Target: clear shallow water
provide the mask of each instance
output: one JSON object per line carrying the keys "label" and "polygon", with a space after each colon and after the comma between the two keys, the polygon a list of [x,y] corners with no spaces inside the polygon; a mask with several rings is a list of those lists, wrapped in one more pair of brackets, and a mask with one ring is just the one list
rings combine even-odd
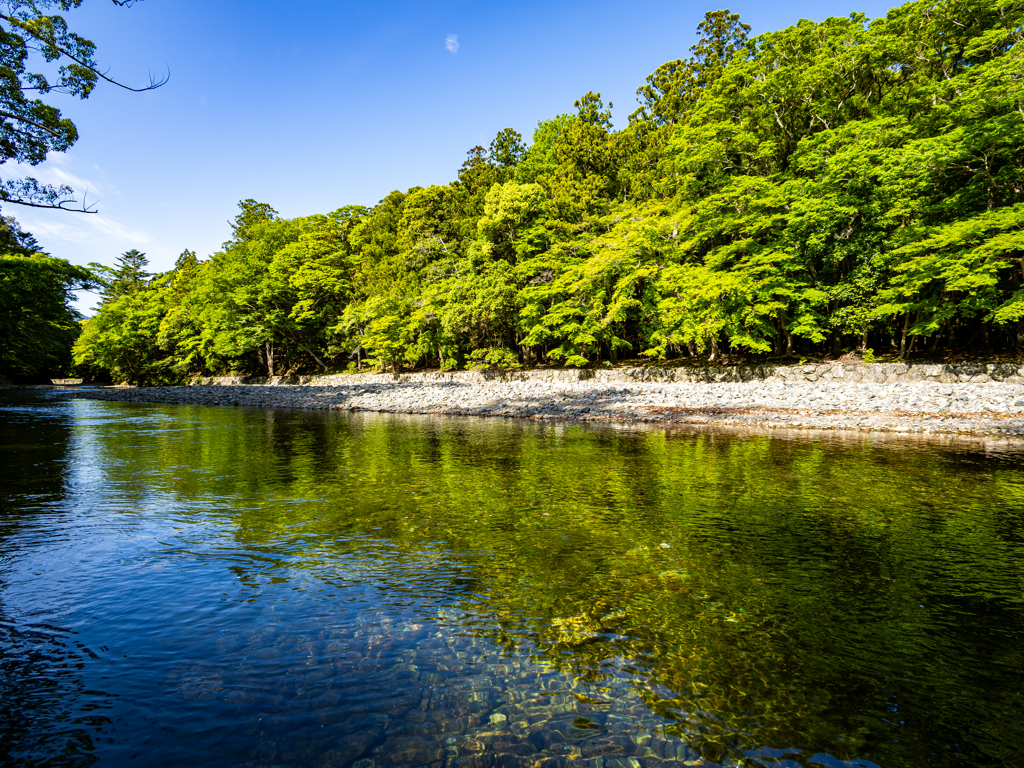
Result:
{"label": "clear shallow water", "polygon": [[1024,458],[1021,454],[866,439],[788,439],[725,433],[664,433],[489,420],[311,413],[61,400],[53,394],[13,394],[0,398],[0,762],[22,765],[122,765],[587,766],[593,768],[718,764],[768,765],[990,766],[1024,764]]}

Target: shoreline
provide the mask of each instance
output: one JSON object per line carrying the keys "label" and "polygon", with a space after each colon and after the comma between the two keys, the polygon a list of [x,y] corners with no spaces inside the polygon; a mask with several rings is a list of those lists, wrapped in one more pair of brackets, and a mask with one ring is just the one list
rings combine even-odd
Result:
{"label": "shoreline", "polygon": [[188,384],[216,386],[248,385],[347,386],[363,384],[460,382],[465,383],[585,383],[733,383],[763,381],[813,382],[840,380],[847,383],[886,384],[925,381],[944,383],[979,383],[998,382],[1024,384],[1024,362],[892,363],[874,363],[833,361],[824,363],[728,365],[633,366],[600,368],[479,369],[455,371],[430,371],[395,373],[352,373],[263,376],[224,376],[195,378]]}
{"label": "shoreline", "polygon": [[956,381],[924,380],[895,380],[890,383],[855,382],[846,378],[816,377],[814,381],[778,377],[737,382],[609,382],[595,379],[570,381],[508,380],[504,381],[454,380],[451,375],[416,381],[374,376],[375,381],[347,379],[352,383],[310,384],[206,383],[172,387],[121,387],[59,391],[59,396],[114,401],[243,407],[514,418],[541,421],[573,421],[595,423],[635,423],[661,427],[714,426],[784,430],[798,430],[982,436],[1024,440],[1024,379]]}

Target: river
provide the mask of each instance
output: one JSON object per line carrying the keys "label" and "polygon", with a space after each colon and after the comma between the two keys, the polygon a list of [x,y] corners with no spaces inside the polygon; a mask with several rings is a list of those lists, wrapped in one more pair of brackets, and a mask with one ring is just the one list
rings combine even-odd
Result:
{"label": "river", "polygon": [[878,437],[663,430],[489,419],[310,412],[66,400],[48,391],[0,396],[0,762],[16,765],[119,766],[515,766],[625,768],[716,765],[813,766],[998,766],[1024,763],[1024,455],[993,443],[912,441]]}

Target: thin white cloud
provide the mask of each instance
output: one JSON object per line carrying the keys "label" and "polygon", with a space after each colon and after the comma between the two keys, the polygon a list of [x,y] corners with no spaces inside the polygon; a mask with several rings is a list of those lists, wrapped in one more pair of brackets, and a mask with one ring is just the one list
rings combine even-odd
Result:
{"label": "thin white cloud", "polygon": [[99,232],[110,241],[115,241],[124,244],[147,244],[151,239],[148,234],[140,230],[130,228],[115,220],[96,214],[89,217],[94,230]]}
{"label": "thin white cloud", "polygon": [[96,185],[85,179],[66,170],[66,169],[54,166],[32,168],[23,168],[24,176],[32,176],[42,183],[57,186],[65,185],[75,189],[79,194],[91,190],[96,191]]}
{"label": "thin white cloud", "polygon": [[456,54],[460,47],[457,35],[455,34],[449,34],[445,40],[445,49],[451,53]]}
{"label": "thin white cloud", "polygon": [[27,231],[32,232],[49,251],[60,257],[60,246],[69,244],[97,246],[110,249],[116,256],[116,250],[134,247],[143,247],[153,239],[147,233],[128,227],[114,219],[98,214],[71,213],[67,212],[45,216],[34,213],[24,213],[12,210],[14,205],[4,211],[14,213]]}

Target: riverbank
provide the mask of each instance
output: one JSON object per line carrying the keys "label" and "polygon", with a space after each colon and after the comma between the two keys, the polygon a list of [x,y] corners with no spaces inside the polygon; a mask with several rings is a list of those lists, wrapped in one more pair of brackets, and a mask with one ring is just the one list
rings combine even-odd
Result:
{"label": "riverbank", "polygon": [[497,375],[484,373],[339,376],[297,383],[217,379],[182,387],[88,389],[61,391],[62,396],[138,402],[472,416],[596,422],[638,422],[665,425],[711,425],[781,429],[843,430],[906,433],[987,435],[1024,438],[1024,370],[1011,365],[983,367],[972,370],[955,372],[948,366],[800,366],[759,376],[736,369],[624,369],[605,371],[520,371]]}

